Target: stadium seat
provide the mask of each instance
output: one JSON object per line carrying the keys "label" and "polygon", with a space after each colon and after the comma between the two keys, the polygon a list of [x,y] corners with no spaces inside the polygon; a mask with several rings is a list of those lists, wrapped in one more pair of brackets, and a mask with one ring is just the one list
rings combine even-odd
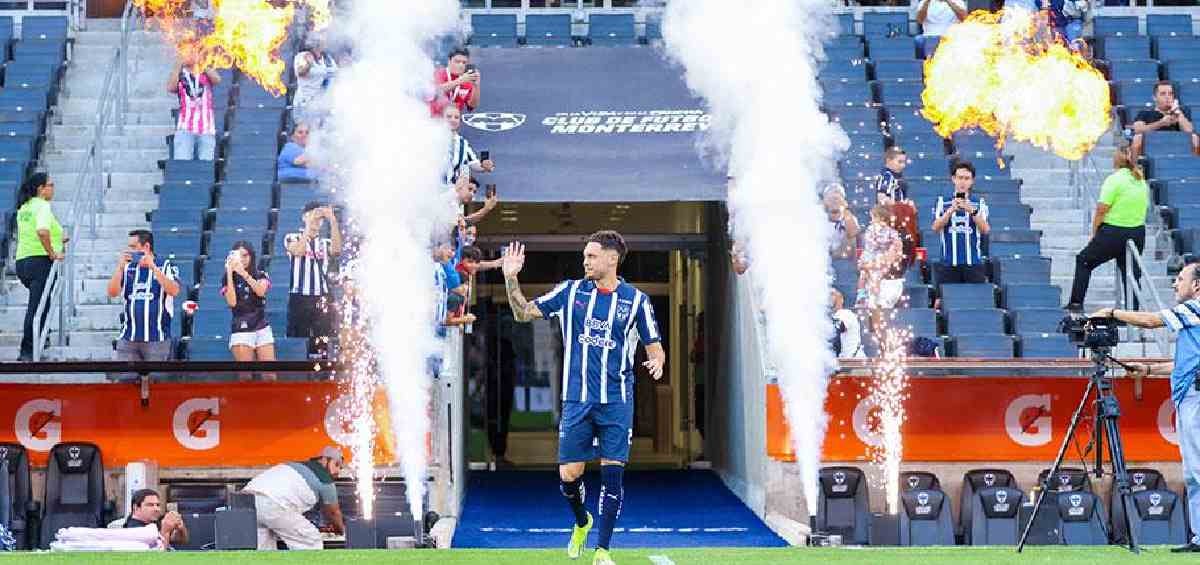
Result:
{"label": "stadium seat", "polygon": [[[864,35],[869,38],[882,37],[897,37],[906,38],[910,36],[908,11],[902,12],[866,12],[862,13],[863,31]],[[911,39],[909,39],[910,49],[913,45]]]}
{"label": "stadium seat", "polygon": [[1146,14],[1146,27],[1147,35],[1156,37],[1193,36],[1193,31],[1192,18],[1190,14]]}
{"label": "stadium seat", "polygon": [[13,61],[27,61],[31,62],[44,60],[56,62],[58,66],[62,65],[66,56],[66,42],[62,39],[23,39],[13,43]]}
{"label": "stadium seat", "polygon": [[169,183],[160,185],[158,190],[159,200],[158,209],[202,211],[212,207],[211,183],[207,188],[200,184]]}
{"label": "stadium seat", "polygon": [[866,82],[868,78],[868,65],[865,60],[858,58],[856,59],[830,60],[820,67],[818,74],[818,79],[824,83],[827,81],[837,81]]}
{"label": "stadium seat", "polygon": [[271,182],[228,181],[220,185],[218,200],[221,208],[265,210],[273,208],[275,187]]}
{"label": "stadium seat", "polygon": [[[989,243],[988,250],[988,257],[1035,257],[1041,255],[1040,242],[1016,241],[1006,241],[997,239]],[[991,215],[990,220],[1000,224],[1022,224],[1028,227],[1028,211],[1018,216],[1002,216],[998,214]]]}
{"label": "stadium seat", "polygon": [[647,15],[645,26],[645,35],[647,43],[654,43],[663,41],[662,30],[662,24],[661,17],[653,15]]}
{"label": "stadium seat", "polygon": [[155,248],[158,255],[173,256],[176,260],[193,259],[201,254],[202,232],[198,230],[174,230],[155,233]]}
{"label": "stadium seat", "polygon": [[1010,309],[1009,313],[1014,334],[1022,335],[1029,334],[1054,334],[1059,332],[1059,325],[1065,314],[1063,308],[1056,307],[1027,307]]}
{"label": "stadium seat", "polygon": [[877,59],[874,62],[875,78],[882,81],[891,81],[900,82],[909,81],[922,82],[924,77],[922,61],[909,59],[901,60],[883,60]]}
{"label": "stadium seat", "polygon": [[39,88],[50,89],[58,83],[57,70],[53,66],[20,62],[12,62],[4,67],[4,88]]}
{"label": "stadium seat", "polygon": [[821,80],[820,85],[823,92],[823,103],[828,109],[851,106],[869,106],[874,104],[874,97],[870,84],[865,81],[849,80]]}
{"label": "stadium seat", "polygon": [[911,159],[944,158],[945,154],[945,140],[935,133],[918,133],[914,134],[902,131],[893,130],[893,145],[905,151]]}
{"label": "stadium seat", "polygon": [[[1130,516],[1138,543],[1144,545],[1182,544],[1187,542],[1185,513],[1186,501],[1171,490],[1159,471],[1148,468],[1128,468],[1128,472],[1136,512]],[[1110,481],[1109,507],[1111,516],[1110,520],[1113,543],[1124,544],[1128,542],[1128,533],[1125,522],[1125,511],[1115,485]]]}
{"label": "stadium seat", "polygon": [[918,63],[913,40],[909,37],[877,37],[867,36],[867,48],[868,54],[872,61],[897,60],[910,60]]}
{"label": "stadium seat", "polygon": [[908,166],[905,171],[905,177],[911,181],[929,180],[945,180],[946,184],[943,185],[947,195],[952,195],[953,186],[949,184],[949,169],[950,163],[946,158],[938,156],[929,157],[922,159],[915,159],[910,154],[910,161]]}
{"label": "stadium seat", "polygon": [[[307,339],[303,338],[276,337],[276,358],[280,360],[304,360],[308,358],[308,346]],[[274,330],[274,334],[282,336],[286,327],[284,326]],[[286,296],[285,292],[286,288],[282,288],[274,293],[282,296]]]}
{"label": "stadium seat", "polygon": [[532,14],[525,17],[526,32],[526,45],[552,46],[568,46],[572,44],[571,21],[571,16],[567,14]]}
{"label": "stadium seat", "polygon": [[242,108],[240,107],[232,112],[231,129],[243,127],[247,126],[261,128],[273,128],[277,131],[282,129],[285,113],[283,109],[279,108]]}
{"label": "stadium seat", "polygon": [[904,288],[904,296],[908,299],[904,302],[908,307],[915,308],[928,308],[931,304],[931,300],[932,291],[930,285],[920,284],[915,285],[906,285]]}
{"label": "stadium seat", "polygon": [[472,34],[469,41],[473,46],[482,47],[516,47],[518,43],[517,28],[517,18],[515,14],[472,14],[471,19]]}
{"label": "stadium seat", "polygon": [[879,101],[886,106],[919,107],[923,105],[921,96],[924,89],[924,84],[920,82],[897,82],[893,83],[886,82],[878,84],[879,94]]}
{"label": "stadium seat", "polygon": [[849,13],[843,13],[839,14],[835,14],[835,25],[837,30],[837,34],[843,37],[855,35],[854,19],[854,15]]}
{"label": "stadium seat", "polygon": [[1156,203],[1169,206],[1200,205],[1200,183],[1183,180],[1158,182],[1154,188],[1157,192]]}
{"label": "stadium seat", "polygon": [[0,111],[24,111],[29,110],[44,111],[48,103],[49,90],[42,88],[13,88],[0,91]]}
{"label": "stadium seat", "polygon": [[235,99],[235,104],[239,110],[255,109],[282,109],[287,107],[288,103],[287,97],[283,95],[276,95],[259,86],[255,83],[251,82],[252,83],[239,85]]}
{"label": "stadium seat", "polygon": [[[197,338],[216,338],[227,340],[230,330],[231,315],[229,309],[225,305],[219,292],[222,285],[222,280],[218,276],[217,280],[206,280],[202,285],[199,298],[199,302],[204,306],[204,310],[198,310],[192,317],[192,331],[193,341]],[[228,345],[226,340],[226,350]]]}
{"label": "stadium seat", "polygon": [[1079,351],[1069,340],[1065,334],[1057,333],[1020,333],[1019,338],[1019,344],[1020,356],[1026,358],[1073,358],[1078,357]]}
{"label": "stadium seat", "polygon": [[22,31],[21,35],[22,39],[33,39],[67,41],[69,30],[68,18],[64,16],[40,16],[26,15],[22,17],[21,24]]}
{"label": "stadium seat", "polygon": [[1152,106],[1153,100],[1153,92],[1157,79],[1136,78],[1127,80],[1114,81],[1110,84],[1115,95],[1114,99],[1116,103],[1125,106],[1131,118],[1140,110]]}
{"label": "stadium seat", "polygon": [[1079,491],[1077,492],[1059,492],[1055,500],[1058,512],[1058,528],[1064,545],[1108,545],[1108,538],[1103,523],[1103,507],[1096,495],[1090,492]]}
{"label": "stadium seat", "polygon": [[1149,158],[1191,157],[1193,154],[1192,133],[1176,131],[1150,131],[1143,136],[1144,142],[1144,155]]}
{"label": "stadium seat", "polygon": [[1101,44],[1102,50],[1101,55],[1103,59],[1110,61],[1132,59],[1151,59],[1151,38],[1143,36],[1112,36],[1102,38]]}
{"label": "stadium seat", "polygon": [[942,490],[918,490],[901,491],[900,497],[903,509],[900,515],[900,546],[954,546],[954,531],[949,498]]}
{"label": "stadium seat", "polygon": [[1096,16],[1093,20],[1093,32],[1096,37],[1115,36],[1135,36],[1139,34],[1138,21],[1137,16]]}
{"label": "stadium seat", "polygon": [[921,337],[936,338],[941,334],[938,330],[937,315],[935,310],[928,308],[909,308],[895,311],[894,323],[900,327],[911,327],[911,332],[913,337]]}
{"label": "stadium seat", "polygon": [[1011,283],[1003,286],[1001,306],[1006,309],[1045,308],[1051,309],[1061,307],[1061,290],[1057,285],[1034,283]]}
{"label": "stadium seat", "polygon": [[974,469],[965,473],[960,491],[960,509],[957,533],[962,536],[968,544],[972,544],[973,517],[974,513],[969,511],[976,502],[976,494],[988,488],[1005,487],[1020,490],[1015,478],[1010,471],[999,469]]}
{"label": "stadium seat", "polygon": [[[1186,60],[1177,60],[1165,63],[1164,68],[1164,73],[1166,78],[1177,83],[1192,83],[1200,81],[1200,60],[1192,59]],[[1196,52],[1200,54],[1200,46],[1197,46]],[[1185,114],[1188,113],[1185,108]]]}
{"label": "stadium seat", "polygon": [[15,549],[31,549],[37,542],[36,537],[40,505],[33,498],[31,469],[26,448],[19,443],[0,443],[0,459],[3,463],[4,474],[2,478],[6,491],[7,506],[1,512],[7,512],[7,520],[2,521],[12,534],[16,544]]}
{"label": "stadium seat", "polygon": [[634,16],[631,12],[630,14],[590,14],[589,19],[588,40],[591,45],[601,46],[608,45],[633,45],[637,43]]}
{"label": "stadium seat", "polygon": [[1006,333],[1006,318],[1003,309],[976,307],[974,308],[944,309],[943,312],[946,319],[947,334],[955,336],[974,334],[1001,334]]}
{"label": "stadium seat", "polygon": [[275,181],[277,166],[277,161],[274,157],[253,159],[240,157],[227,159],[224,165],[223,180],[232,183],[249,182],[270,184]]}
{"label": "stadium seat", "polygon": [[1200,158],[1193,157],[1185,158],[1148,159],[1147,176],[1155,180],[1164,180],[1190,178],[1200,178]]}
{"label": "stadium seat", "polygon": [[69,527],[103,528],[107,522],[106,518],[112,507],[105,499],[104,472],[100,450],[95,444],[83,442],[62,442],[52,447],[48,458],[40,544],[41,548],[48,549],[59,529]]}
{"label": "stadium seat", "polygon": [[191,230],[198,231],[203,228],[206,211],[201,209],[168,209],[160,208],[147,213],[150,218],[150,227],[152,232],[158,233],[183,230]]}
{"label": "stadium seat", "polygon": [[1014,545],[1018,542],[1020,533],[1019,522],[1019,511],[1024,499],[1023,493],[1015,488],[1004,486],[993,486],[979,489],[972,498],[970,506],[961,508],[960,513],[964,514],[971,513],[971,518],[966,522],[971,525],[966,537],[970,545],[979,546]]}
{"label": "stadium seat", "polygon": [[254,246],[257,255],[263,255],[263,244],[265,237],[265,232],[260,228],[239,228],[218,228],[209,233],[207,242],[205,255],[211,257],[224,257],[232,248],[234,244],[240,241],[245,241]]}
{"label": "stadium seat", "polygon": [[1152,83],[1160,79],[1160,73],[1159,64],[1156,60],[1143,59],[1141,60],[1118,60],[1109,62],[1109,72],[1111,80],[1118,81],[1140,80]]}
{"label": "stadium seat", "polygon": [[880,111],[876,108],[863,108],[845,107],[829,112],[830,119],[837,122],[847,134],[854,134],[877,133],[881,131]]}
{"label": "stadium seat", "polygon": [[943,490],[935,473],[924,471],[906,471],[899,474],[899,485],[902,490]]}
{"label": "stadium seat", "polygon": [[223,148],[223,156],[227,159],[256,159],[275,160],[279,154],[280,146],[277,132],[246,131],[238,130],[230,133],[224,141]]}
{"label": "stadium seat", "polygon": [[274,214],[263,208],[241,208],[223,207],[215,210],[213,218],[213,226],[218,229],[235,227],[256,230],[265,232],[274,222]]}
{"label": "stadium seat", "polygon": [[853,467],[825,467],[819,470],[820,490],[818,496],[818,505],[815,521],[815,531],[841,535],[845,544],[867,545],[870,540],[870,516],[869,493],[866,476],[860,469]]}
{"label": "stadium seat", "polygon": [[972,335],[962,335],[953,337],[954,347],[954,356],[959,357],[995,359],[1009,359],[1014,357],[1014,340],[1013,336],[1002,334],[976,334]]}
{"label": "stadium seat", "polygon": [[1197,52],[1200,52],[1200,38],[1188,36],[1182,37],[1158,37],[1154,38],[1156,58],[1169,65],[1172,61],[1194,60]]}
{"label": "stadium seat", "polygon": [[859,274],[856,261],[852,259],[835,259],[831,261],[831,268],[834,272],[835,280],[841,283],[849,283],[857,281]]}
{"label": "stadium seat", "polygon": [[178,184],[183,183],[211,185],[215,181],[216,170],[214,162],[198,160],[166,160],[164,166],[164,183]]}
{"label": "stadium seat", "polygon": [[943,310],[989,308],[995,308],[996,304],[995,293],[995,286],[987,283],[978,283],[974,284],[944,284],[939,287],[942,298],[942,306]]}
{"label": "stadium seat", "polygon": [[[228,338],[206,337],[192,337],[187,343],[188,359],[194,361],[225,361],[233,359],[228,347]],[[228,330],[228,322],[226,322],[226,330]]]}
{"label": "stadium seat", "polygon": [[824,50],[826,65],[838,63],[846,63],[857,60],[861,60],[865,58],[863,44],[859,43],[855,45],[825,45]]}

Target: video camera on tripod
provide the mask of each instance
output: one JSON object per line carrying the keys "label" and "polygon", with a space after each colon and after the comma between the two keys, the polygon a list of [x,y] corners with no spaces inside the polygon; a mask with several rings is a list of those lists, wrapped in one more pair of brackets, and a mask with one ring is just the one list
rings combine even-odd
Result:
{"label": "video camera on tripod", "polygon": [[1078,346],[1093,349],[1117,347],[1119,341],[1119,335],[1118,328],[1127,324],[1112,317],[1090,317],[1080,314],[1068,314],[1059,322],[1059,331],[1068,335],[1069,340]]}

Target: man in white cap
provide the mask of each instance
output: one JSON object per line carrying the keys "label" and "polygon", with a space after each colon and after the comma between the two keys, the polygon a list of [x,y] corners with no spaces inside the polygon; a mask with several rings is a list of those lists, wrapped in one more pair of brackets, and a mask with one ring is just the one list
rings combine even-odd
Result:
{"label": "man in white cap", "polygon": [[320,532],[303,514],[319,504],[324,520],[331,525],[334,533],[343,534],[345,529],[334,482],[344,462],[342,450],[333,446],[326,446],[317,456],[302,462],[288,462],[269,468],[248,483],[242,492],[255,494],[258,529],[258,550],[276,550],[278,540],[283,540],[290,550],[323,549],[323,542]]}

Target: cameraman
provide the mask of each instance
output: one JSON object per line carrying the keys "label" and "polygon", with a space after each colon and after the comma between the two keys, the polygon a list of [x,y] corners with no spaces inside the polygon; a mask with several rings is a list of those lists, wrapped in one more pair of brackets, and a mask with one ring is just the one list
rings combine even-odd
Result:
{"label": "cameraman", "polygon": [[1110,317],[1137,327],[1153,329],[1163,327],[1179,333],[1173,363],[1137,365],[1129,372],[1133,375],[1170,374],[1171,397],[1176,410],[1176,425],[1183,467],[1183,476],[1187,491],[1189,520],[1192,535],[1186,545],[1171,549],[1175,552],[1200,552],[1200,381],[1197,374],[1200,369],[1200,281],[1200,265],[1194,263],[1185,266],[1177,276],[1173,285],[1177,305],[1173,308],[1155,313],[1104,308],[1094,313],[1090,317],[1106,318]]}
{"label": "cameraman", "polygon": [[[1127,150],[1118,147],[1113,159],[1114,172],[1103,182],[1092,225],[1092,238],[1076,257],[1076,266],[1070,299],[1066,308],[1078,312],[1082,311],[1092,271],[1109,260],[1115,259],[1124,286],[1126,269],[1126,253],[1127,241],[1133,241],[1140,255],[1145,245],[1145,220],[1150,198],[1150,189],[1140,168]],[[1134,263],[1134,277],[1140,280],[1141,272]]]}

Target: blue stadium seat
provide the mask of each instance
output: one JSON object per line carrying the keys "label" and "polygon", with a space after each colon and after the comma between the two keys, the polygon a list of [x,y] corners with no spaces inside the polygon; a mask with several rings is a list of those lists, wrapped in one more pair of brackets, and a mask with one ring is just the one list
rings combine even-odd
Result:
{"label": "blue stadium seat", "polygon": [[242,108],[240,107],[233,111],[232,116],[231,129],[251,125],[253,127],[265,129],[273,128],[277,131],[282,129],[285,112],[282,108]]}
{"label": "blue stadium seat", "polygon": [[992,279],[996,284],[1024,283],[1050,283],[1051,263],[1050,258],[1034,256],[1024,256],[1019,258],[1013,257],[996,257],[991,259]]}
{"label": "blue stadium seat", "polygon": [[661,42],[663,38],[662,33],[662,24],[661,17],[656,15],[647,15],[645,26],[645,35],[647,43]]}
{"label": "blue stadium seat", "polygon": [[943,310],[992,308],[996,308],[995,286],[987,283],[977,283],[973,284],[944,284],[939,288],[942,298],[942,306]]}
{"label": "blue stadium seat", "polygon": [[1190,14],[1148,14],[1146,17],[1146,29],[1149,36],[1161,37],[1165,36],[1169,37],[1178,36],[1193,36],[1193,29],[1192,18]]}
{"label": "blue stadium seat", "polygon": [[929,308],[932,302],[931,295],[931,287],[928,285],[921,284],[919,285],[906,285],[904,289],[904,295],[907,299],[907,306],[911,308]]}
{"label": "blue stadium seat", "polygon": [[39,60],[43,57],[53,57],[61,67],[66,55],[66,44],[64,40],[60,39],[23,39],[13,43],[13,57],[14,61]]}
{"label": "blue stadium seat", "polygon": [[909,25],[909,16],[907,11],[900,12],[864,12],[862,16],[864,35],[868,37],[906,37],[910,36]]}
{"label": "blue stadium seat", "polygon": [[965,335],[954,337],[955,357],[997,359],[1008,359],[1014,357],[1014,337],[1002,334],[992,334],[990,335]]}
{"label": "blue stadium seat", "polygon": [[11,16],[0,16],[0,36],[8,37],[10,40],[16,38],[14,18]]}
{"label": "blue stadium seat", "polygon": [[1178,206],[1185,205],[1200,206],[1200,184],[1182,180],[1180,181],[1170,181],[1155,183],[1158,196],[1156,200],[1159,204],[1170,206]]}
{"label": "blue stadium seat", "polygon": [[861,36],[853,35],[842,35],[838,36],[832,36],[823,44],[827,47],[845,48],[850,47],[857,47],[861,49],[863,45],[863,39]]}
{"label": "blue stadium seat", "polygon": [[943,310],[946,320],[947,334],[953,336],[983,334],[1005,334],[1005,312],[999,309],[978,307],[963,309],[944,308]]}
{"label": "blue stadium seat", "polygon": [[1200,178],[1200,158],[1194,157],[1183,158],[1178,157],[1163,159],[1148,159],[1147,175],[1153,179],[1160,180],[1190,178]]}
{"label": "blue stadium seat", "polygon": [[902,132],[893,131],[893,145],[903,149],[910,159],[945,158],[945,140],[936,134],[916,134],[912,135]]}
{"label": "blue stadium seat", "polygon": [[834,272],[835,280],[839,283],[851,283],[857,281],[859,273],[856,260],[851,259],[835,259],[831,261],[831,267]]}
{"label": "blue stadium seat", "polygon": [[201,288],[198,302],[204,306],[192,316],[192,327],[193,345],[196,338],[218,338],[225,340],[226,354],[228,356],[228,345],[227,338],[230,332],[230,311],[223,302],[219,293],[220,282],[210,284],[206,281]]}
{"label": "blue stadium seat", "polygon": [[246,158],[240,157],[227,159],[224,165],[223,181],[237,183],[244,181],[251,181],[269,184],[275,182],[277,167],[277,161],[276,157],[260,158]]}
{"label": "blue stadium seat", "polygon": [[1039,307],[1035,308],[1022,308],[1010,309],[1009,313],[1012,323],[1013,333],[1020,335],[1033,334],[1050,334],[1059,332],[1059,324],[1065,316],[1065,311],[1058,307]]}
{"label": "blue stadium seat", "polygon": [[854,60],[862,60],[865,56],[862,44],[847,46],[838,46],[830,45],[824,47],[825,59],[828,63],[843,62],[848,62]]}
{"label": "blue stadium seat", "polygon": [[847,81],[821,80],[820,84],[823,91],[823,103],[828,108],[835,108],[853,106],[869,106],[873,104],[873,93],[869,83],[865,81]]}
{"label": "blue stadium seat", "polygon": [[318,185],[286,184],[279,188],[279,201],[278,205],[281,215],[288,214],[298,217],[300,212],[308,202],[316,201],[329,202],[333,196],[331,192]]}
{"label": "blue stadium seat", "polygon": [[[989,243],[988,252],[988,257],[1036,257],[1041,255],[1040,242],[1009,242],[999,241]],[[1001,219],[996,219],[997,223],[1001,223]]]}
{"label": "blue stadium seat", "polygon": [[4,162],[0,161],[0,179],[5,181],[22,180],[28,175],[30,167],[28,162]]}
{"label": "blue stadium seat", "polygon": [[924,77],[923,70],[923,62],[916,60],[881,60],[877,59],[874,61],[875,79],[883,81],[894,81],[898,82],[911,81],[922,82]]}
{"label": "blue stadium seat", "polygon": [[1151,59],[1151,41],[1149,37],[1141,36],[1113,36],[1103,38],[1101,45],[1103,58],[1109,61],[1131,59]]}
{"label": "blue stadium seat", "polygon": [[34,151],[34,146],[35,138],[28,136],[0,136],[0,161],[21,162],[27,162],[32,160]]}
{"label": "blue stadium seat", "polygon": [[213,219],[213,225],[216,229],[241,228],[263,232],[269,228],[272,222],[272,213],[263,209],[222,208],[215,209]]}
{"label": "blue stadium seat", "polygon": [[1200,81],[1189,81],[1176,83],[1177,98],[1187,104],[1196,104],[1196,101],[1200,101]]}
{"label": "blue stadium seat", "polygon": [[880,102],[886,106],[919,107],[923,105],[922,100],[922,93],[924,89],[924,84],[920,82],[884,82],[878,84]]}
{"label": "blue stadium seat", "polygon": [[215,165],[213,161],[190,160],[166,160],[164,166],[164,183],[186,183],[210,185],[215,181]]}
{"label": "blue stadium seat", "polygon": [[1065,334],[1055,333],[1046,333],[1044,334],[1023,334],[1019,336],[1019,342],[1020,356],[1024,358],[1077,358],[1080,352],[1069,340]]}
{"label": "blue stadium seat", "polygon": [[207,186],[195,184],[169,183],[159,186],[159,209],[172,209],[187,210],[199,212],[212,207],[211,184]]}
{"label": "blue stadium seat", "polygon": [[872,61],[887,60],[917,60],[914,41],[909,37],[873,37],[868,35],[867,43],[868,53]]}
{"label": "blue stadium seat", "polygon": [[[877,156],[881,156],[885,148],[885,138],[879,133],[866,133],[862,134],[849,134],[850,145],[847,151],[850,155],[867,154]],[[877,160],[873,164],[878,168],[881,162]]]}
{"label": "blue stadium seat", "polygon": [[278,138],[273,139],[270,135],[253,137],[241,135],[227,138],[224,144],[222,156],[226,159],[234,158],[243,160],[248,159],[275,160],[279,153]]}
{"label": "blue stadium seat", "polygon": [[1171,219],[1170,226],[1177,228],[1193,228],[1200,227],[1200,206],[1194,205],[1181,205],[1171,209],[1170,214]]}
{"label": "blue stadium seat", "polygon": [[[850,158],[838,162],[838,169],[840,177],[845,181],[852,182],[860,180],[873,179],[878,175],[880,167],[880,159],[876,158]],[[854,157],[849,154],[848,157]]]}
{"label": "blue stadium seat", "polygon": [[850,13],[842,13],[840,14],[835,14],[835,27],[839,36],[855,36],[854,19],[854,15]]}
{"label": "blue stadium seat", "polygon": [[[304,360],[308,359],[308,344],[306,338],[276,337],[275,348],[277,360]],[[282,337],[287,326],[282,326],[277,329],[273,328],[275,334]],[[276,292],[279,294],[285,294],[281,292]]]}
{"label": "blue stadium seat", "polygon": [[1136,60],[1131,59],[1128,60],[1109,61],[1109,72],[1111,80],[1116,81],[1142,80],[1143,81],[1154,82],[1160,79],[1160,71],[1158,61],[1148,59]]}
{"label": "blue stadium seat", "polygon": [[149,212],[151,231],[155,233],[167,232],[172,230],[199,231],[203,229],[203,223],[206,212],[196,209],[160,209]]}
{"label": "blue stadium seat", "polygon": [[[178,280],[182,288],[185,289],[185,293],[181,295],[186,297],[186,289],[195,287],[199,282],[196,276],[195,261],[190,259],[172,260],[178,271]],[[178,322],[182,315],[176,313],[174,322]],[[178,338],[182,334],[175,330],[174,336]]]}
{"label": "blue stadium seat", "polygon": [[1156,58],[1165,63],[1182,60],[1194,60],[1197,52],[1200,52],[1200,38],[1191,36],[1185,36],[1183,37],[1156,37],[1154,40]]}
{"label": "blue stadium seat", "polygon": [[199,230],[191,231],[179,230],[175,231],[155,232],[155,247],[160,255],[174,255],[179,261],[188,258],[194,258],[200,255],[202,234]]}
{"label": "blue stadium seat", "polygon": [[[188,359],[194,361],[226,361],[232,359],[232,355],[228,349],[228,339],[211,337],[205,338],[194,338],[188,340],[187,351]],[[228,330],[228,324],[225,329]]]}
{"label": "blue stadium seat", "polygon": [[272,94],[263,88],[254,83],[248,84],[241,84],[237,90],[236,101],[235,105],[241,110],[248,109],[283,109],[287,107],[288,103],[287,97],[282,95],[278,96]]}
{"label": "blue stadium seat", "polygon": [[1030,283],[1011,283],[1003,286],[1001,303],[1002,307],[1007,309],[1042,308],[1056,308],[1062,305],[1061,290],[1057,285]]}
{"label": "blue stadium seat", "polygon": [[234,209],[241,208],[259,210],[266,210],[272,208],[274,203],[274,185],[270,183],[254,183],[244,182],[238,183],[229,182],[221,184],[218,200],[220,207]]}
{"label": "blue stadium seat", "polygon": [[526,45],[554,46],[568,46],[572,44],[571,21],[571,16],[567,14],[532,14],[525,17],[526,30]]}
{"label": "blue stadium seat", "polygon": [[1093,32],[1096,37],[1115,36],[1135,36],[1139,34],[1138,21],[1137,16],[1096,16],[1093,20]]}
{"label": "blue stadium seat", "polygon": [[956,153],[966,156],[971,156],[976,154],[995,155],[996,150],[995,148],[996,138],[977,128],[953,133],[950,139],[953,141]]}
{"label": "blue stadium seat", "polygon": [[936,36],[928,37],[928,35],[924,43],[924,49],[923,53],[920,53],[923,59],[930,59],[935,52],[940,44],[940,37]]}
{"label": "blue stadium seat", "polygon": [[[922,230],[922,239],[923,245],[927,252],[927,262],[932,264],[941,263],[943,259],[943,252],[939,233],[928,230]],[[925,211],[919,211],[920,214],[925,214]]]}
{"label": "blue stadium seat", "polygon": [[29,64],[43,65],[52,67],[57,70],[61,69],[64,65],[63,56],[52,52],[40,52],[36,49],[25,48],[21,53],[18,62]]}
{"label": "blue stadium seat", "polygon": [[516,47],[518,43],[517,26],[517,18],[515,14],[472,14],[471,19],[472,34],[469,41],[472,45],[480,47]]}
{"label": "blue stadium seat", "polygon": [[1144,155],[1150,158],[1183,157],[1189,157],[1193,155],[1192,134],[1187,132],[1169,131],[1152,131],[1144,134]]}
{"label": "blue stadium seat", "polygon": [[68,37],[69,29],[69,23],[66,16],[35,16],[27,15],[22,17],[21,25],[22,29],[22,39],[28,40],[32,39],[65,41]]}
{"label": "blue stadium seat", "polygon": [[823,83],[827,81],[842,81],[867,82],[867,76],[868,66],[864,59],[847,59],[845,60],[831,60],[827,62],[819,69],[818,78]]}
{"label": "blue stadium seat", "polygon": [[[915,159],[910,154],[910,162],[905,171],[905,177],[911,181],[924,179],[935,180],[944,180],[949,184],[949,169],[950,163],[946,158],[937,156],[921,159]],[[946,186],[946,194],[952,194],[952,187],[948,184]]]}
{"label": "blue stadium seat", "polygon": [[1009,165],[1010,159],[1005,156],[1003,167],[997,159],[993,148],[991,154],[975,155],[969,155],[963,156],[975,166],[977,179],[1007,179],[1011,178],[1011,168]]}
{"label": "blue stadium seat", "polygon": [[830,119],[839,123],[848,134],[877,133],[881,131],[880,111],[876,108],[868,108],[846,107],[837,109],[829,112]]}
{"label": "blue stadium seat", "polygon": [[57,83],[58,76],[57,71],[53,66],[20,62],[12,62],[4,67],[4,88],[36,88],[49,89]]}
{"label": "blue stadium seat", "polygon": [[935,338],[939,336],[936,311],[929,308],[908,308],[895,311],[894,324],[900,327],[911,327],[913,336]]}
{"label": "blue stadium seat", "polygon": [[588,38],[591,45],[603,46],[608,45],[633,45],[637,43],[634,14],[590,14],[589,19],[589,26]]}
{"label": "blue stadium seat", "polygon": [[[1166,63],[1164,70],[1166,78],[1174,82],[1181,83],[1200,82],[1200,60],[1196,59],[1190,59],[1186,60],[1177,60]],[[1195,52],[1200,54],[1200,46],[1198,46]]]}
{"label": "blue stadium seat", "polygon": [[1114,81],[1110,84],[1115,95],[1114,99],[1117,104],[1127,106],[1131,116],[1136,115],[1136,111],[1152,105],[1153,88],[1158,80],[1134,79],[1130,80]]}
{"label": "blue stadium seat", "polygon": [[245,241],[254,246],[258,255],[263,255],[262,245],[264,238],[264,231],[260,228],[256,229],[236,228],[219,228],[208,233],[207,250],[206,255],[210,257],[224,257],[237,241]]}
{"label": "blue stadium seat", "polygon": [[0,91],[0,111],[20,111],[31,110],[44,111],[47,107],[49,91],[44,88],[13,88]]}

